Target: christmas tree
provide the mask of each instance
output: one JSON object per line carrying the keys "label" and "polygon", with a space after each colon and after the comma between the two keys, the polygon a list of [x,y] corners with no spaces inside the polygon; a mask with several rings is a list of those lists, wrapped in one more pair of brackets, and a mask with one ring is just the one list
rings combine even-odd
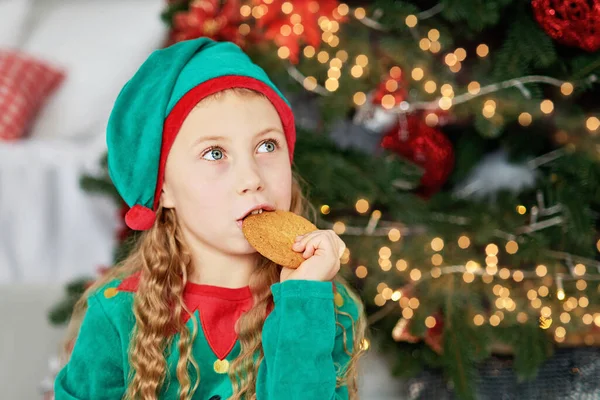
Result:
{"label": "christmas tree", "polygon": [[[600,74],[600,0],[473,0],[348,2],[303,0],[168,0],[162,18],[170,28],[168,43],[204,36],[236,42],[283,88],[294,107],[299,129],[294,168],[304,179],[311,203],[319,210],[317,225],[322,229],[334,229],[349,246],[342,259],[343,274],[360,293],[368,311],[371,336],[395,361],[395,373],[409,375],[427,369],[440,369],[461,398],[474,398],[477,366],[494,354],[509,354],[515,374],[524,379],[533,377],[558,347],[600,346],[600,89],[597,81]],[[90,281],[86,278],[67,286],[68,297],[50,315],[55,323],[67,321],[72,305]],[[109,194],[121,202],[107,175],[83,178],[84,188]],[[124,258],[136,235],[124,228],[114,261]]]}

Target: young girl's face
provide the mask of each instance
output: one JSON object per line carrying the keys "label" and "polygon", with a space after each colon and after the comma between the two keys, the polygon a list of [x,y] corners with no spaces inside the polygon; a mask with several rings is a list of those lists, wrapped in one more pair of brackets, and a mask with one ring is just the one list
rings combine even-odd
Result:
{"label": "young girl's face", "polygon": [[255,252],[242,233],[240,219],[255,206],[266,204],[274,209],[289,210],[291,202],[291,168],[286,140],[280,118],[272,104],[265,98],[257,96],[240,96],[230,91],[217,98],[200,102],[186,118],[174,142],[167,159],[162,197],[163,206],[175,209],[186,239],[192,247],[207,250],[214,250],[233,255],[250,254]]}

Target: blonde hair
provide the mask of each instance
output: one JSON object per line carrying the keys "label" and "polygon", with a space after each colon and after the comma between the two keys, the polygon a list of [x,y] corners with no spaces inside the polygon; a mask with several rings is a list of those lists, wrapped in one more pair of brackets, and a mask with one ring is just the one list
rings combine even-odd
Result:
{"label": "blonde hair", "polygon": [[[199,367],[192,354],[192,346],[198,331],[197,321],[192,316],[193,328],[191,333],[179,317],[183,311],[191,315],[183,301],[183,292],[191,266],[191,258],[184,242],[174,209],[166,209],[159,206],[155,224],[150,230],[143,232],[129,256],[118,265],[112,268],[89,288],[77,302],[69,325],[67,343],[73,343],[86,310],[88,297],[111,280],[123,278],[141,271],[138,290],[134,295],[133,311],[136,320],[129,347],[130,374],[124,399],[156,399],[166,378],[168,370],[165,352],[172,344],[174,336],[166,333],[175,331],[180,334],[178,344],[179,357],[176,369],[177,378],[180,385],[179,398],[183,400],[191,399],[200,382]],[[264,358],[261,336],[268,307],[273,304],[270,286],[279,281],[280,266],[257,254],[257,267],[250,278],[249,286],[254,300],[253,307],[238,319],[237,328],[241,351],[229,368],[229,374],[233,387],[233,395],[229,400],[254,399],[258,368]],[[338,366],[337,387],[347,385],[351,400],[358,399],[357,378],[357,362],[363,351],[362,343],[365,336],[366,321],[362,304],[357,295],[353,293],[340,276],[334,280],[344,286],[359,309],[359,318],[352,322],[353,340],[350,347],[346,342],[347,332],[343,332],[344,348],[350,359],[348,366]],[[315,211],[302,193],[298,177],[293,175],[291,210],[314,221]],[[227,90],[243,96],[261,96],[256,91],[235,88]],[[189,363],[195,370],[197,378],[193,387],[188,371]],[[352,315],[336,309],[336,325],[344,328],[338,320],[339,314],[352,319]],[[220,92],[211,98],[219,96],[224,92]]]}

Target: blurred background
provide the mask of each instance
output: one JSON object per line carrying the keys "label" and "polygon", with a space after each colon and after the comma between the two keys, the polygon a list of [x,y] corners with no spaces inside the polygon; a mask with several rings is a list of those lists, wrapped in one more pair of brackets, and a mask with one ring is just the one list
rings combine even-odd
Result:
{"label": "blurred background", "polygon": [[236,0],[0,0],[0,387],[5,399],[52,399],[52,381],[61,365],[57,357],[73,304],[90,283],[124,256],[136,238],[122,223],[126,210],[106,172],[105,128],[112,105],[121,88],[152,51],[178,41],[204,36],[237,43],[268,73],[293,104],[299,132],[294,167],[303,177],[321,229],[334,229],[348,244],[341,271],[365,302],[369,321],[368,350],[361,368],[361,393],[363,399],[600,399],[600,155],[600,0],[442,0],[438,1]]}

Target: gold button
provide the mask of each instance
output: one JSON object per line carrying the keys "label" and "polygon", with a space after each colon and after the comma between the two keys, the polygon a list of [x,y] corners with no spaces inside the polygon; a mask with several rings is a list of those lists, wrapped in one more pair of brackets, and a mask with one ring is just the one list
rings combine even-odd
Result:
{"label": "gold button", "polygon": [[337,307],[342,307],[344,304],[344,300],[342,296],[338,291],[334,296],[334,302]]}
{"label": "gold button", "polygon": [[217,359],[214,363],[214,371],[219,374],[223,374],[227,373],[229,368],[229,364],[228,360],[225,359],[221,360]]}
{"label": "gold button", "polygon": [[111,298],[117,295],[118,294],[118,290],[115,288],[107,288],[104,292],[104,293],[105,298]]}

